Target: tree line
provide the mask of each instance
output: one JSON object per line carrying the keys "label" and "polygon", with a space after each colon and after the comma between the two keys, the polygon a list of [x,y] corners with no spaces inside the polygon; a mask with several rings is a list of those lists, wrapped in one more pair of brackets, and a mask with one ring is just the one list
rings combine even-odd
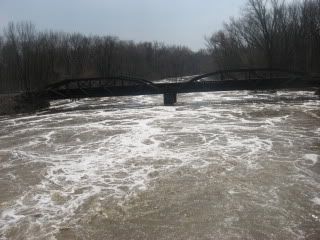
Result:
{"label": "tree line", "polygon": [[222,30],[215,33],[207,39],[207,45],[210,52],[217,67],[222,68],[257,67],[280,68],[311,73],[320,73],[320,0],[289,1],[271,0],[248,0],[246,5],[239,18],[231,18],[229,22],[225,24]]}
{"label": "tree line", "polygon": [[132,41],[124,41],[112,36],[88,36],[78,33],[71,34],[69,33],[46,31],[42,32],[37,30],[33,24],[29,22],[22,22],[18,23],[9,23],[0,36],[0,93],[6,93],[24,91],[33,91],[41,89],[50,83],[69,78],[101,77],[119,75],[125,75],[144,78],[150,80],[161,79],[169,77],[174,78],[182,76],[198,74],[208,70],[211,64],[211,56],[204,50],[195,52],[184,46],[167,45],[159,42],[146,42],[136,43]]}
{"label": "tree line", "polygon": [[248,0],[239,18],[231,18],[229,22],[225,23],[222,29],[206,38],[207,48],[196,52],[184,46],[177,46],[156,42],[141,42],[125,41],[113,36],[88,36],[78,33],[70,33],[47,31],[38,31],[31,22],[9,23],[0,36],[0,93],[9,93],[23,91],[32,91],[41,89],[50,83],[69,78],[79,78],[100,76],[125,75],[139,77],[151,80],[198,74],[219,69],[244,68],[279,68],[310,73],[320,73],[320,0],[287,1],[283,0]]}

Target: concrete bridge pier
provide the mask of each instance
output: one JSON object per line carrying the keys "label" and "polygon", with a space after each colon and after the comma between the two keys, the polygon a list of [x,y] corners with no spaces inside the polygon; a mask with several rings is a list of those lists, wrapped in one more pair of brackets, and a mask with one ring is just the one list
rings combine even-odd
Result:
{"label": "concrete bridge pier", "polygon": [[164,105],[167,106],[173,106],[177,101],[177,93],[164,93]]}

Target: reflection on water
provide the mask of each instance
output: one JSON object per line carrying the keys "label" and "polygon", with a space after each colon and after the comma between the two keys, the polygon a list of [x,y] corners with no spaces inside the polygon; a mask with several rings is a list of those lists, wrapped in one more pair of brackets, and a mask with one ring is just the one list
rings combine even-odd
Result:
{"label": "reflection on water", "polygon": [[146,96],[82,100],[78,102],[59,101],[54,103],[50,110],[36,114],[2,118],[0,124],[0,239],[317,239],[320,234],[320,107],[320,101],[310,93],[302,92],[288,93],[284,92],[272,93],[227,92],[223,93],[203,93],[179,95],[177,107],[162,107],[162,96]]}

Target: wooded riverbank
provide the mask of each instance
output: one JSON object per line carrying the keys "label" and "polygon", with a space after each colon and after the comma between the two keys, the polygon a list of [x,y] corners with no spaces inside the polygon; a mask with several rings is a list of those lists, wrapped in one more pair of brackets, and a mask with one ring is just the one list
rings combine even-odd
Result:
{"label": "wooded riverbank", "polygon": [[15,114],[20,113],[33,112],[42,108],[45,108],[50,106],[50,102],[45,99],[31,94],[15,93],[17,94],[8,94],[0,95],[0,115]]}

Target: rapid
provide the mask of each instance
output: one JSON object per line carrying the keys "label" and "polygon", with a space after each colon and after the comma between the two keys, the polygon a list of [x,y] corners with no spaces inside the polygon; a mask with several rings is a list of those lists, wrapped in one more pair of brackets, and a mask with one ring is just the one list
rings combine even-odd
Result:
{"label": "rapid", "polygon": [[180,94],[176,105],[171,107],[162,106],[162,96],[119,97],[52,102],[50,109],[41,112],[0,118],[0,239],[47,239],[51,240],[80,239],[320,239],[320,100],[310,92],[263,92],[235,91],[232,92]]}

